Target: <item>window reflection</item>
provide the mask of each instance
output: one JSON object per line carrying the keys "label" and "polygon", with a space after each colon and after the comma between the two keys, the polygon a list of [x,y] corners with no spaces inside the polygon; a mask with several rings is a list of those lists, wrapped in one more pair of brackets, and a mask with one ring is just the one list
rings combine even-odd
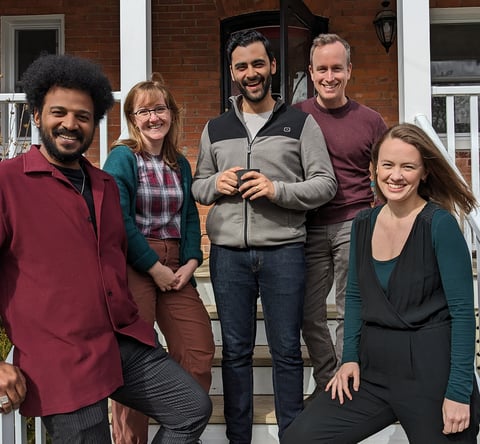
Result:
{"label": "window reflection", "polygon": [[[480,53],[477,46],[474,42],[480,41],[480,23],[440,23],[432,24],[430,29],[431,61],[431,73],[432,85],[441,86],[453,85],[458,86],[480,85]],[[455,133],[470,133],[470,100],[468,96],[459,96],[454,98],[455,120]],[[432,97],[432,122],[436,131],[440,133],[446,133],[446,97]]]}

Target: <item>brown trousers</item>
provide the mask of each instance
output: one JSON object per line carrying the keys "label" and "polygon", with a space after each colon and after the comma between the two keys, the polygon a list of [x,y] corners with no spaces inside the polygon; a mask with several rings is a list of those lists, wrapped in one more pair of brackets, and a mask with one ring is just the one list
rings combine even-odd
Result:
{"label": "brown trousers", "polygon": [[[128,266],[129,287],[138,306],[140,316],[147,321],[152,324],[156,321],[166,341],[169,354],[187,371],[191,374],[204,389],[208,393],[211,383],[211,367],[215,349],[210,319],[197,290],[189,283],[179,291],[172,291],[162,292],[148,274],[138,272]],[[115,444],[147,444],[148,436],[148,417],[139,412],[112,401],[112,434]],[[179,243],[174,240],[157,240],[149,239],[149,244],[159,255],[161,263],[176,271],[179,267]]]}

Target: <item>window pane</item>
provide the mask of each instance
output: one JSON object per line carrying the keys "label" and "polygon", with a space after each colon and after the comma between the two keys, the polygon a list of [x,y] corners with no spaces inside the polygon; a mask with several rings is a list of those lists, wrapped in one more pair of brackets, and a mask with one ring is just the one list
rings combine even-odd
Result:
{"label": "window pane", "polygon": [[[470,96],[458,96],[454,98],[455,133],[470,133]],[[437,133],[447,133],[446,101],[446,97],[432,97],[432,124]],[[480,102],[479,104],[479,116],[480,114]]]}
{"label": "window pane", "polygon": [[41,55],[48,54],[57,54],[57,29],[46,29],[44,30],[15,30],[16,48],[15,91],[17,92],[21,92],[21,82],[20,80],[23,73],[30,64]]}
{"label": "window pane", "polygon": [[[431,71],[432,85],[467,85],[480,84],[480,51],[476,42],[480,42],[480,23],[444,23],[440,24],[432,24],[430,30],[431,58]],[[461,133],[470,132],[470,110],[469,97],[463,96],[454,98],[455,118],[455,133]],[[446,100],[442,97],[433,97],[432,102],[432,120],[435,130],[440,133],[446,133]]]}
{"label": "window pane", "polygon": [[[40,56],[46,54],[53,54],[57,53],[57,44],[58,38],[56,29],[51,29],[25,30],[20,29],[15,31],[15,58],[16,62],[15,67],[15,92],[23,92],[21,81],[22,76],[27,67],[36,59]],[[17,139],[26,139],[31,137],[30,120],[30,113],[23,109],[17,113]]]}

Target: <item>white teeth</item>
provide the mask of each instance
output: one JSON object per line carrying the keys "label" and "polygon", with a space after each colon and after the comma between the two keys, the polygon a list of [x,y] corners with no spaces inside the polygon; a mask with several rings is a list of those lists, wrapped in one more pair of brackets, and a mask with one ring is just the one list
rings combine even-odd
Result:
{"label": "white teeth", "polygon": [[76,137],[72,137],[64,135],[60,135],[60,137],[68,140],[76,140]]}
{"label": "white teeth", "polygon": [[399,189],[403,187],[403,185],[393,184],[389,184],[389,186],[390,188]]}

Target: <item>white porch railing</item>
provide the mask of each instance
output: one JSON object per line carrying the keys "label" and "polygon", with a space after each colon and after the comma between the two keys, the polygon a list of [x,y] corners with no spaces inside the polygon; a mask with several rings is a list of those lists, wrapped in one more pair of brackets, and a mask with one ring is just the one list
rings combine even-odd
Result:
{"label": "white porch railing", "polygon": [[[455,155],[460,144],[462,149],[470,150],[472,189],[480,202],[479,116],[478,107],[480,92],[480,86],[471,87],[432,87],[432,97],[445,97],[446,103],[446,134],[437,134],[425,115],[416,115],[415,123],[427,132],[461,177],[461,173],[455,164]],[[25,95],[20,93],[10,94],[0,94],[0,109],[2,113],[0,123],[0,161],[5,158],[13,157],[28,149],[31,143],[38,143],[38,132],[34,125],[31,129],[31,138],[27,139],[14,129],[19,127],[18,123],[24,112]],[[16,412],[5,415],[0,415],[0,444],[27,444],[27,436],[26,419]],[[469,118],[470,122],[470,134],[455,134],[455,112],[454,101],[457,96],[467,96],[470,106]],[[472,252],[478,252],[476,247],[480,241],[480,214],[478,211],[467,216],[465,226],[465,236]],[[108,122],[106,118],[101,121],[99,126],[100,136],[100,166],[104,162],[108,153]],[[35,444],[46,444],[45,430],[40,419],[35,417]],[[477,278],[476,298],[480,300],[480,282]],[[477,260],[477,276],[480,276],[480,260]],[[114,93],[115,100],[120,101],[120,92]],[[6,361],[11,363],[12,351]],[[480,306],[477,299],[476,305]]]}
{"label": "white porch railing", "polygon": [[[480,140],[479,125],[479,107],[480,85],[474,85],[470,86],[436,86],[432,87],[432,98],[444,98],[445,114],[445,124],[446,130],[444,134],[440,134],[440,139],[446,147],[448,153],[451,159],[455,159],[457,151],[463,151],[470,152],[471,167],[471,186],[474,193],[480,202],[480,173],[479,144]],[[470,131],[460,133],[456,132],[456,126],[460,123]],[[463,105],[455,107],[455,103],[456,99],[463,99]]]}

